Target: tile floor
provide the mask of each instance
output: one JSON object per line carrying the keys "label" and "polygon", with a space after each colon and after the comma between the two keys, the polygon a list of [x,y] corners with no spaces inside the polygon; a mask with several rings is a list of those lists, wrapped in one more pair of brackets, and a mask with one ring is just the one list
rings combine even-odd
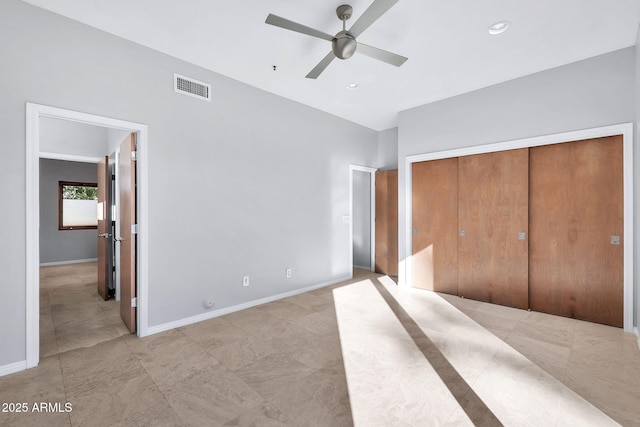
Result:
{"label": "tile floor", "polygon": [[431,292],[399,289],[390,278],[356,270],[351,281],[141,339],[127,333],[120,320],[116,301],[101,301],[96,292],[95,263],[47,267],[41,270],[41,358],[39,367],[0,378],[0,402],[28,402],[72,403],[72,411],[55,413],[0,413],[0,425],[43,425],[50,426],[137,425],[338,426],[521,425],[544,426],[613,425],[640,426],[640,351],[634,336],[613,328],[554,316],[508,308]]}

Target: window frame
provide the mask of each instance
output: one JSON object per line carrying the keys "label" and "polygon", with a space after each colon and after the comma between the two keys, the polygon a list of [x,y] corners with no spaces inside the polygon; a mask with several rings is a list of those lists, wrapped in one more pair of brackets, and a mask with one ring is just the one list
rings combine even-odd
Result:
{"label": "window frame", "polygon": [[61,179],[58,183],[58,231],[77,230],[84,230],[97,229],[97,224],[88,226],[87,225],[77,226],[72,225],[70,226],[64,226],[63,215],[63,186],[76,186],[93,187],[97,189],[97,182],[89,182],[67,181],[62,181]]}

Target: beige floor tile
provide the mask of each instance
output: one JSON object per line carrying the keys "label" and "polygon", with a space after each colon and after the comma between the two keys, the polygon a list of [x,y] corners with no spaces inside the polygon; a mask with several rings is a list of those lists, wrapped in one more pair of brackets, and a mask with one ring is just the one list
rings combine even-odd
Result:
{"label": "beige floor tile", "polygon": [[554,344],[539,340],[525,335],[516,334],[512,334],[504,341],[521,354],[528,358],[532,362],[560,381],[565,381],[567,366],[569,359],[570,351],[569,347]]}
{"label": "beige floor tile", "polygon": [[122,335],[113,327],[106,325],[99,325],[97,326],[79,326],[76,328],[66,328],[61,332],[56,334],[57,348],[59,353],[64,353],[75,349],[91,347],[97,344],[110,341]]}
{"label": "beige floor tile", "polygon": [[[563,394],[558,413],[559,413],[556,425],[559,427],[564,427],[585,426],[589,425],[594,426],[617,426],[619,424],[604,414],[569,388],[564,386]],[[631,423],[623,423],[628,426],[634,425]]]}
{"label": "beige floor tile", "polygon": [[[35,412],[31,409],[26,413],[14,413],[8,414],[4,413],[0,413],[0,425],[4,426],[27,427],[64,427],[71,426],[70,414],[62,412],[49,412],[45,413],[39,412]],[[61,403],[64,405],[65,401]]]}
{"label": "beige floor tile", "polygon": [[349,426],[353,425],[346,381],[342,375],[332,375],[325,372],[313,372],[297,381],[291,382],[289,386],[274,394],[270,393],[269,398],[282,412],[287,413],[293,425],[302,425],[309,426],[313,425],[332,426]]}
{"label": "beige floor tile", "polygon": [[616,362],[591,353],[576,352],[572,351],[567,370],[566,385],[586,400],[624,425],[640,425],[640,380],[640,365],[623,362]]}
{"label": "beige floor tile", "polygon": [[43,403],[59,403],[62,407],[67,402],[64,387],[59,358],[55,355],[41,358],[39,365],[32,369],[0,378],[0,403],[26,403],[27,412],[0,412],[0,425],[31,426],[66,426],[70,425],[68,413],[42,413],[33,411],[33,405]]}
{"label": "beige floor tile", "polygon": [[177,330],[172,330],[140,339],[134,336],[129,336],[124,340],[131,349],[142,366],[152,379],[162,390],[166,390],[172,385],[200,375],[210,367],[219,365],[219,361],[195,343],[188,337]]}
{"label": "beige floor tile", "polygon": [[225,426],[254,427],[280,427],[294,425],[289,423],[290,419],[287,415],[283,413],[270,403],[265,402],[254,408],[244,410],[236,417],[223,424]]}
{"label": "beige floor tile", "polygon": [[291,322],[296,322],[301,318],[309,314],[309,310],[293,302],[293,297],[266,304],[256,307],[256,310],[262,312],[266,313],[276,318]]}
{"label": "beige floor tile", "polygon": [[65,389],[68,397],[81,395],[98,391],[106,385],[127,380],[145,373],[144,369],[124,342],[119,338],[114,340],[97,344],[91,347],[78,349],[60,354],[60,362],[64,379]]}
{"label": "beige floor tile", "polygon": [[57,402],[65,398],[64,386],[59,357],[55,356],[45,357],[41,358],[38,366],[26,371],[5,376],[0,378],[0,402],[28,402],[30,405],[37,402]]}
{"label": "beige floor tile", "polygon": [[296,360],[291,356],[279,354],[274,354],[263,358],[241,369],[235,371],[236,376],[261,395],[268,399],[275,394],[283,391],[291,387],[302,380],[306,375],[311,374],[314,370]]}
{"label": "beige floor tile", "polygon": [[171,406],[185,423],[192,425],[222,425],[236,418],[240,413],[260,407],[266,400],[259,394],[222,365],[209,366],[201,373],[177,383],[168,386],[164,394]]}
{"label": "beige floor tile", "polygon": [[211,319],[179,328],[181,332],[206,348],[212,348],[219,347],[230,344],[243,338],[252,335],[221,317]]}
{"label": "beige floor tile", "polygon": [[70,414],[72,425],[110,426],[117,423],[128,422],[130,417],[152,408],[167,407],[168,404],[156,386],[146,373],[143,372],[135,376],[114,378],[95,384],[99,386],[79,394],[70,393],[68,398],[73,405],[73,410]]}
{"label": "beige floor tile", "polygon": [[130,415],[124,420],[110,424],[114,427],[145,427],[149,426],[158,427],[186,427],[190,425],[183,421],[173,409],[166,400],[157,405],[149,407],[137,413]]}
{"label": "beige floor tile", "polygon": [[224,345],[218,346],[205,346],[207,352],[229,369],[233,371],[241,369],[277,352],[279,350],[271,340],[264,340],[250,336],[241,336],[241,338]]}

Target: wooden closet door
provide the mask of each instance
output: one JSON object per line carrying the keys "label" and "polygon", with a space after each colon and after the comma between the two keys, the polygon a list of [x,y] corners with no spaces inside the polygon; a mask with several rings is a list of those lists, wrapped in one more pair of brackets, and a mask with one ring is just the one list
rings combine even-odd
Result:
{"label": "wooden closet door", "polygon": [[375,272],[392,276],[398,276],[398,191],[398,171],[396,170],[376,171],[376,186],[375,193],[376,201],[375,212],[376,216],[375,227]]}
{"label": "wooden closet door", "polygon": [[459,209],[458,260],[459,294],[465,297],[524,309],[528,308],[528,207],[528,148],[476,155],[459,157]]}
{"label": "wooden closet door", "polygon": [[412,263],[413,268],[412,287],[458,295],[458,158],[445,159],[413,163],[412,168]]}
{"label": "wooden closet door", "polygon": [[[533,310],[623,327],[623,186],[622,135],[603,138],[531,148],[530,171],[531,176],[530,251],[530,297]],[[619,236],[619,244],[612,244],[613,236]]]}

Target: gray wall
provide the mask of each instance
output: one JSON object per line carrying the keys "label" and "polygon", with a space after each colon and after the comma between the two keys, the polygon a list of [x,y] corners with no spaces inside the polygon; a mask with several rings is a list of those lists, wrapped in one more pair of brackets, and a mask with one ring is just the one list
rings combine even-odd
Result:
{"label": "gray wall", "polygon": [[97,176],[97,168],[96,164],[46,159],[40,159],[40,263],[49,263],[91,259],[97,258],[97,230],[58,230],[58,181],[96,182]]}
{"label": "gray wall", "polygon": [[[635,47],[622,50],[521,78],[487,88],[404,111],[399,114],[399,260],[405,259],[405,230],[410,225],[405,222],[405,158],[409,155],[426,153],[570,131],[636,121],[636,106],[635,84],[636,66]],[[637,161],[635,165],[636,181],[640,166]],[[638,231],[636,227],[634,239],[637,249]],[[636,274],[636,290],[638,281]]]}
{"label": "gray wall", "polygon": [[378,168],[382,170],[393,170],[398,168],[398,127],[392,128],[379,132],[378,139]]}
{"label": "gray wall", "polygon": [[[0,72],[3,83],[0,104],[0,143],[4,149],[0,161],[0,198],[14,209],[0,209],[0,220],[5,226],[0,253],[1,288],[0,311],[0,328],[0,366],[25,360],[25,102],[32,102],[147,124],[149,128],[148,176],[149,218],[149,327],[204,313],[202,299],[213,296],[216,309],[350,276],[351,269],[349,227],[341,218],[349,213],[349,164],[375,166],[377,155],[377,132],[257,89],[15,0],[0,1],[0,39],[12,41],[0,44]],[[174,71],[212,84],[213,102],[205,102],[173,92],[172,85]],[[251,275],[251,287],[242,287],[243,275]],[[285,268],[293,268],[293,278],[285,280]]]}
{"label": "gray wall", "polygon": [[371,269],[371,173],[360,171],[353,171],[353,266],[362,267],[367,269]]}

